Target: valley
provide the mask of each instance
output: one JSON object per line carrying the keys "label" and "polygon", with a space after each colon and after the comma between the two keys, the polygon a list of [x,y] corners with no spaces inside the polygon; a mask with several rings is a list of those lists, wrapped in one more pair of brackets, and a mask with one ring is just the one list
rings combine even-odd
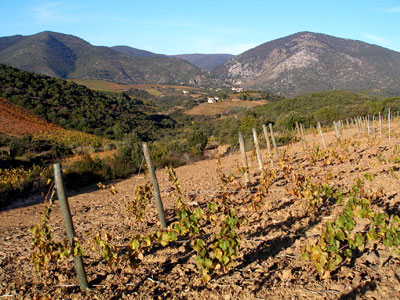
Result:
{"label": "valley", "polygon": [[[93,45],[78,36],[50,31],[35,34],[0,37],[0,297],[20,299],[270,299],[396,299],[399,292],[400,206],[400,53],[373,44],[312,32],[300,32],[264,43],[238,54],[189,54],[167,55],[122,45],[108,47]],[[72,245],[66,241],[59,201],[55,201],[54,163],[60,163],[78,238]],[[155,167],[168,226],[162,230],[156,208],[155,197],[143,153],[143,143],[147,143]],[[73,256],[82,256],[91,291],[82,294],[75,274]],[[250,165],[243,165],[243,155]]]}

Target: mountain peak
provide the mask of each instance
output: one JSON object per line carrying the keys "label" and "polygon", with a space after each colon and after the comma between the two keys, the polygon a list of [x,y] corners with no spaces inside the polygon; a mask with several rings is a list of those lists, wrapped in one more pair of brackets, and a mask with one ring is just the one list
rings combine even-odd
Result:
{"label": "mountain peak", "polygon": [[44,31],[34,35],[7,37],[0,38],[0,62],[24,70],[46,75],[63,78],[97,79],[129,84],[136,83],[184,83],[189,84],[209,79],[207,73],[185,61],[125,46],[121,46],[112,48],[92,45],[86,41],[75,36],[51,31]]}
{"label": "mountain peak", "polygon": [[340,89],[355,91],[378,89],[400,89],[400,53],[381,47],[354,40],[345,39],[318,33],[303,31],[262,44],[239,55],[216,69],[214,74],[221,78],[244,87],[256,89],[262,89],[288,96],[292,96],[317,91]]}

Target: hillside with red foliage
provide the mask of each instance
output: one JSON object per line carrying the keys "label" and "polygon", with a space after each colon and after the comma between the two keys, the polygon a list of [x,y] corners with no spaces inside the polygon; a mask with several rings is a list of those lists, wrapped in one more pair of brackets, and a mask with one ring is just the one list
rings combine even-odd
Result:
{"label": "hillside with red foliage", "polygon": [[76,145],[80,144],[85,145],[99,145],[103,143],[105,139],[82,132],[71,130],[67,130],[59,126],[50,123],[36,116],[24,108],[14,104],[4,99],[0,98],[0,133],[11,135],[22,135],[26,134],[31,135],[34,139],[47,140],[53,141],[61,144]]}
{"label": "hillside with red foliage", "polygon": [[16,105],[4,99],[0,98],[0,132],[8,134],[17,135],[29,134],[34,136],[40,134],[44,131],[59,131],[64,129],[56,125],[50,123],[34,115],[24,108]]}

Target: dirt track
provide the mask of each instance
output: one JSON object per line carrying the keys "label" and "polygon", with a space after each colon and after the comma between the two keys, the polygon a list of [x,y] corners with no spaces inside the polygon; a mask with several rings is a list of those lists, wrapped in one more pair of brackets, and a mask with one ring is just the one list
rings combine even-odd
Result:
{"label": "dirt track", "polygon": [[[126,180],[112,183],[118,192],[117,196],[93,186],[75,193],[69,200],[77,233],[86,251],[84,258],[89,281],[93,289],[85,299],[151,299],[155,298],[212,299],[398,299],[400,290],[399,259],[391,257],[385,247],[381,246],[373,252],[368,249],[327,279],[321,281],[312,264],[301,259],[301,247],[315,240],[323,228],[325,222],[334,218],[340,210],[340,205],[322,205],[319,209],[308,211],[304,204],[290,194],[288,181],[280,174],[271,187],[265,204],[258,210],[252,209],[250,194],[243,190],[233,194],[231,200],[240,216],[246,217],[248,223],[240,228],[241,248],[234,267],[226,273],[218,274],[206,285],[201,282],[193,258],[194,253],[187,238],[179,239],[166,247],[156,246],[146,253],[138,269],[127,269],[121,274],[113,274],[92,250],[94,235],[100,232],[112,233],[114,243],[121,246],[127,243],[132,235],[129,218],[121,199],[132,197],[135,185],[146,182],[143,176],[134,176]],[[71,259],[62,263],[42,282],[33,274],[29,259],[31,244],[31,235],[29,228],[39,222],[43,209],[43,204],[35,204],[31,206],[0,211],[0,295],[4,299],[31,299],[35,296],[48,296],[52,299],[81,299],[86,297],[80,293]],[[385,137],[372,140],[362,137],[353,129],[344,131],[344,137],[348,142],[349,154],[342,163],[338,158],[328,165],[318,162],[313,164],[307,159],[301,143],[290,146],[286,153],[294,170],[300,167],[313,180],[322,180],[329,176],[329,184],[349,188],[366,173],[375,173],[375,181],[366,183],[366,189],[376,192],[381,187],[384,193],[379,202],[374,205],[374,209],[399,215],[400,193],[400,165],[389,160],[400,143],[398,119],[390,142]],[[175,169],[188,201],[193,206],[202,205],[213,198],[221,188],[216,169],[216,159],[211,159]],[[168,222],[174,221],[175,200],[171,196],[172,188],[164,170],[158,170],[157,174]],[[135,227],[135,232],[148,232],[160,229],[155,204],[151,202],[146,220]],[[58,202],[55,202],[50,224],[54,232],[55,239],[64,239],[64,232]],[[234,172],[241,156],[234,154],[221,159],[224,173]],[[257,164],[252,154],[248,152],[253,189],[259,186]],[[340,150],[333,132],[325,135],[331,149]],[[315,143],[320,143],[319,134],[306,136],[311,149]],[[205,230],[211,234],[215,228],[210,227]],[[264,154],[264,166],[269,167]],[[382,157],[387,159],[387,163],[382,164]]]}

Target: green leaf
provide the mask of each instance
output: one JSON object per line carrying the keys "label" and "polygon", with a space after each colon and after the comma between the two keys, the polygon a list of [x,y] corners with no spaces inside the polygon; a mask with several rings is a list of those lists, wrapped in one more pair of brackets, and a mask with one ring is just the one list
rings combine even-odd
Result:
{"label": "green leaf", "polygon": [[362,247],[364,244],[364,239],[362,235],[360,234],[362,233],[357,233],[355,236],[355,240],[357,247]]}
{"label": "green leaf", "polygon": [[383,244],[387,247],[392,247],[393,245],[393,241],[392,237],[388,236],[385,236],[387,237],[383,239]]}
{"label": "green leaf", "polygon": [[347,220],[345,216],[343,215],[339,215],[336,219],[335,223],[339,228],[343,228],[346,223]]}
{"label": "green leaf", "polygon": [[208,269],[210,269],[212,266],[212,260],[208,258],[204,259],[204,266]]}
{"label": "green leaf", "polygon": [[303,252],[302,250],[302,258],[305,260],[309,260],[310,258],[309,251],[308,253],[305,249]]}
{"label": "green leaf", "polygon": [[336,255],[334,263],[335,266],[339,265],[343,260],[341,256],[340,255]]}
{"label": "green leaf", "polygon": [[348,257],[352,257],[352,253],[351,249],[345,249],[345,250],[344,254]]}
{"label": "green leaf", "polygon": [[336,238],[341,241],[344,241],[345,239],[345,235],[343,231],[342,230],[338,230],[338,232],[336,234]]}
{"label": "green leaf", "polygon": [[220,236],[225,236],[228,230],[226,227],[222,227],[220,232]]}
{"label": "green leaf", "polygon": [[329,252],[330,253],[334,253],[338,251],[338,246],[335,244],[330,246],[327,248],[328,253]]}
{"label": "green leaf", "polygon": [[199,266],[203,266],[204,262],[204,259],[200,256],[196,256],[195,260],[196,264],[201,265]]}
{"label": "green leaf", "polygon": [[136,250],[140,248],[140,243],[137,239],[133,239],[131,240],[129,245],[131,249]]}
{"label": "green leaf", "polygon": [[351,219],[345,224],[345,228],[349,231],[351,231],[355,226],[356,225],[353,219]]}
{"label": "green leaf", "polygon": [[199,207],[198,208],[194,210],[193,214],[196,219],[200,219],[201,218],[203,214],[203,210]]}
{"label": "green leaf", "polygon": [[228,246],[228,242],[225,240],[221,240],[219,243],[219,247],[225,252],[227,250]]}
{"label": "green leaf", "polygon": [[63,259],[69,257],[69,251],[66,249],[64,249],[60,254],[60,259]]}
{"label": "green leaf", "polygon": [[222,261],[223,251],[222,253],[221,249],[217,248],[214,250],[214,254],[215,258],[216,258],[220,261]]}

